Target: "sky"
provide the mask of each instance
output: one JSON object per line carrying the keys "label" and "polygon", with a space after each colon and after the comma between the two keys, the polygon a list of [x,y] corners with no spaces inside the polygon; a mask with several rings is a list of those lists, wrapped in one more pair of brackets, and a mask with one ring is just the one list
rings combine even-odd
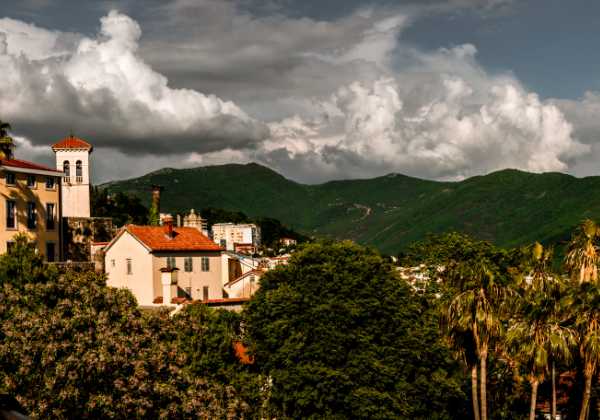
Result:
{"label": "sky", "polygon": [[538,172],[562,172],[580,176],[600,175],[600,54],[596,51],[600,32],[600,3],[589,0],[319,0],[0,0],[0,120],[12,123],[18,157],[45,163],[54,161],[49,145],[72,133],[94,144],[92,176],[95,183],[138,176],[163,167],[181,168],[217,164],[259,162],[298,182],[315,183],[336,179],[363,178],[396,173],[437,180],[457,180],[506,168]]}

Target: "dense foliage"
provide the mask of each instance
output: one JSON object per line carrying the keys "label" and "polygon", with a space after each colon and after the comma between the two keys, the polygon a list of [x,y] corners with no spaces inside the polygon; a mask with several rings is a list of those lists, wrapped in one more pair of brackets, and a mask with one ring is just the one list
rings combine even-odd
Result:
{"label": "dense foliage", "polygon": [[[40,418],[215,418],[238,417],[248,407],[236,396],[233,388],[213,380],[202,373],[188,370],[189,356],[177,346],[177,339],[182,333],[181,325],[172,321],[166,313],[144,314],[138,308],[134,298],[126,290],[107,288],[102,277],[92,273],[59,275],[49,270],[45,276],[38,273],[43,263],[21,237],[12,253],[0,257],[0,267],[13,267],[0,275],[0,390],[16,397],[33,417]],[[27,282],[27,271],[33,268],[34,282]],[[19,272],[23,276],[19,282],[12,280],[13,272]]]}
{"label": "dense foliage", "polygon": [[450,358],[449,348],[441,342],[432,300],[414,296],[406,283],[400,280],[390,265],[376,252],[348,243],[320,243],[307,246],[293,256],[288,266],[266,273],[261,279],[261,287],[245,311],[244,319],[259,369],[272,379],[268,404],[270,415],[279,418],[361,418],[368,419],[409,418],[450,418],[460,413],[464,399],[458,367]]}
{"label": "dense foliage", "polygon": [[120,192],[109,194],[108,190],[96,187],[91,190],[91,206],[92,216],[97,217],[112,217],[114,225],[119,227],[130,223],[143,225],[148,223],[149,219],[149,212],[148,208],[144,206],[139,198],[133,195]]}

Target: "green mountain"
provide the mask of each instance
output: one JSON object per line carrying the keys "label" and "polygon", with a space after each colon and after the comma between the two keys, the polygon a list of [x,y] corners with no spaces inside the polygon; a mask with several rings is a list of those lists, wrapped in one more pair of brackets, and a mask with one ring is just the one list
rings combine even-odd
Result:
{"label": "green mountain", "polygon": [[157,184],[165,187],[161,201],[162,211],[172,212],[213,207],[244,212],[250,216],[274,217],[296,230],[310,235],[353,239],[360,243],[373,245],[387,253],[396,253],[412,242],[422,239],[429,233],[440,233],[452,230],[461,231],[482,239],[488,239],[501,246],[512,246],[530,243],[537,240],[547,243],[561,243],[568,239],[573,227],[585,217],[600,219],[600,177],[577,178],[559,173],[534,174],[515,170],[504,170],[458,182],[438,182],[419,179],[397,174],[362,180],[333,181],[318,185],[305,185],[294,182],[269,169],[257,164],[231,164],[189,169],[163,169],[138,178],[104,184],[110,191],[121,191],[136,194],[147,204],[150,200],[150,185]]}

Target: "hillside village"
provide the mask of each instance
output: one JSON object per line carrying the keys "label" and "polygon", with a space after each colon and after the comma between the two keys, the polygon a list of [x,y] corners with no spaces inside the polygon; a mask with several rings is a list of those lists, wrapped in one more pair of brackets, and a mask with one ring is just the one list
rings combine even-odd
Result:
{"label": "hillside village", "polygon": [[[289,254],[267,257],[261,255],[261,229],[255,224],[215,223],[209,228],[205,219],[192,208],[184,217],[161,212],[161,186],[156,185],[148,192],[152,200],[151,213],[157,215],[150,225],[133,225],[115,226],[111,217],[93,217],[90,208],[91,163],[92,143],[71,135],[51,145],[57,166],[53,168],[16,158],[13,143],[2,144],[1,187],[6,200],[2,210],[5,222],[0,243],[0,253],[6,253],[14,243],[15,235],[24,234],[32,241],[47,263],[56,265],[62,269],[92,270],[107,275],[107,285],[129,289],[141,307],[150,308],[170,307],[175,308],[194,301],[201,301],[209,306],[237,310],[258,290],[260,276],[265,272],[287,262]],[[282,238],[281,242],[285,250],[293,249],[296,239]]]}

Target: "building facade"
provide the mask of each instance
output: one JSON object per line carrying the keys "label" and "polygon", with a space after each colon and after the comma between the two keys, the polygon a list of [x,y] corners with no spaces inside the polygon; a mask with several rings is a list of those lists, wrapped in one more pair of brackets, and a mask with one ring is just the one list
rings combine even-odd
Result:
{"label": "building facade", "polygon": [[234,251],[236,248],[236,243],[238,246],[244,246],[245,248],[254,247],[255,250],[260,245],[261,237],[260,228],[254,224],[244,224],[220,223],[212,225],[212,236],[215,243],[230,251]]}
{"label": "building facade", "polygon": [[[105,247],[104,254],[108,286],[127,288],[135,295],[139,305],[146,306],[175,303],[176,301],[222,299],[223,289],[221,255],[222,249],[194,227],[173,227],[172,220],[165,220],[164,226],[144,226],[128,225]],[[168,275],[172,280],[165,288],[164,279]]]}
{"label": "building facade", "polygon": [[0,208],[0,216],[3,224],[0,230],[0,253],[6,253],[14,241],[14,236],[20,233],[25,234],[33,242],[40,253],[49,261],[60,261],[61,228],[60,224],[61,216],[60,195],[61,191],[60,187],[62,172],[30,162],[11,158],[0,160],[0,192],[3,196]]}

